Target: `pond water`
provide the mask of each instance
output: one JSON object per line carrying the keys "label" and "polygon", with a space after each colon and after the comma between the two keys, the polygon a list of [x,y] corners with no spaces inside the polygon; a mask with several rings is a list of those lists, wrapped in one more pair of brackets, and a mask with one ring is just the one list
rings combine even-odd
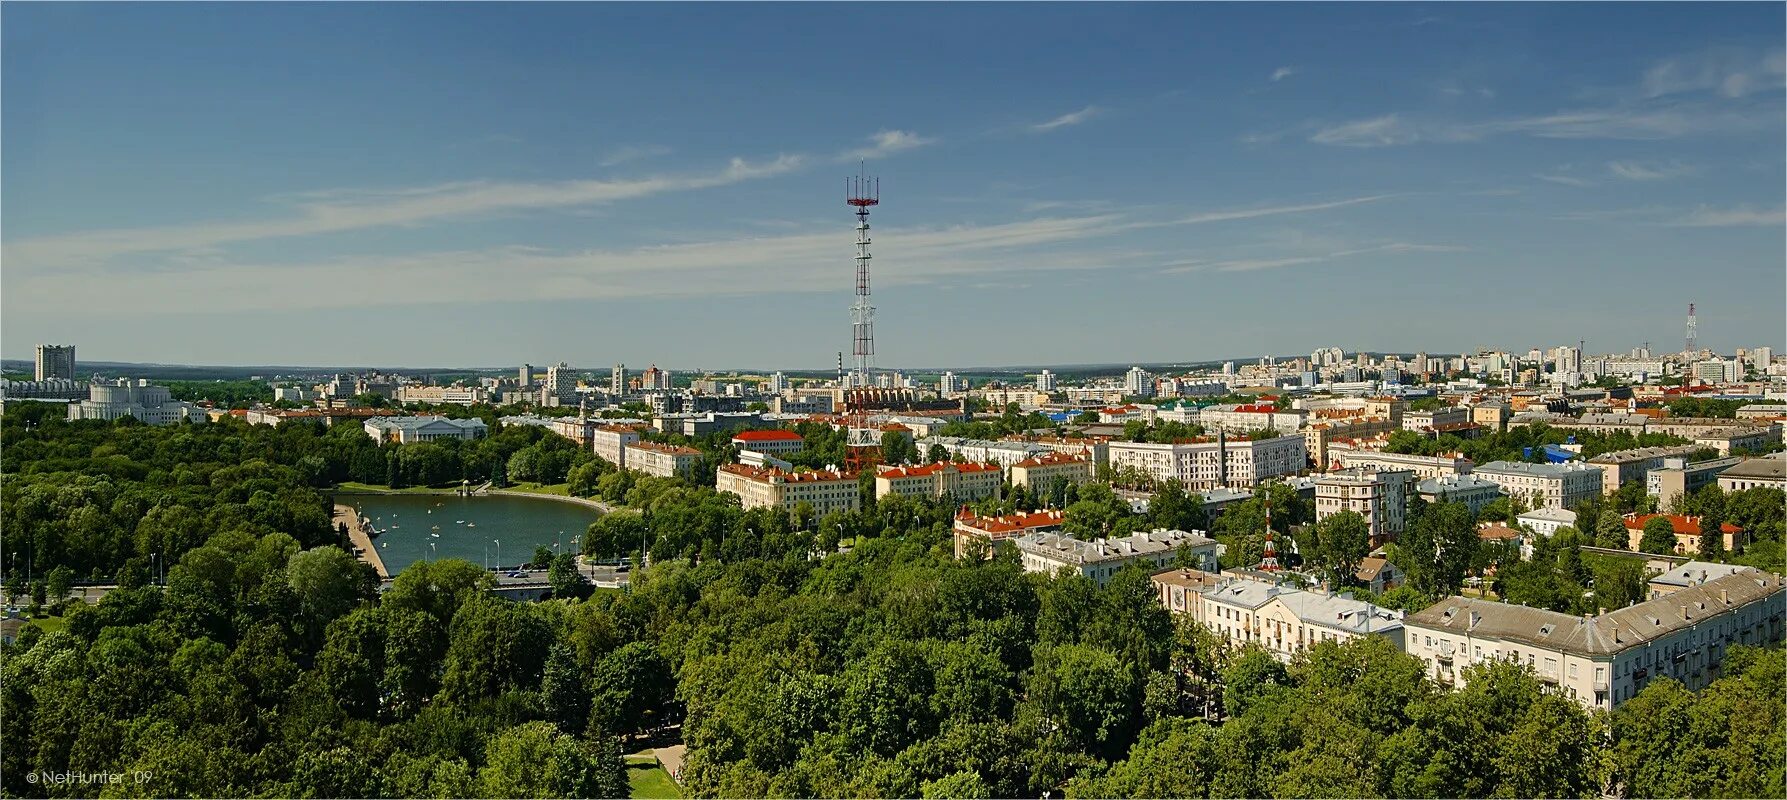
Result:
{"label": "pond water", "polygon": [[557,500],[499,495],[473,496],[408,494],[404,495],[342,495],[337,500],[353,507],[380,532],[373,542],[389,573],[395,575],[411,563],[427,559],[459,558],[478,564],[515,566],[530,560],[537,546],[553,547],[557,541],[560,551],[577,552],[585,528],[601,514],[594,508]]}

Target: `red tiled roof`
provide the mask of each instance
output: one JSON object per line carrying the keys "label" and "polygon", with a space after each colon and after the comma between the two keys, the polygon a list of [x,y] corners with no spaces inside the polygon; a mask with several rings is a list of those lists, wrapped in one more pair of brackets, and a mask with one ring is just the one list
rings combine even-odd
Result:
{"label": "red tiled roof", "polygon": [[787,430],[776,429],[772,430],[748,430],[739,432],[731,438],[735,441],[796,441],[804,439],[801,435],[793,431]]}
{"label": "red tiled roof", "polygon": [[[1624,524],[1627,529],[1641,531],[1651,518],[1661,516],[1669,520],[1676,535],[1698,535],[1702,533],[1700,525],[1700,518],[1681,515],[1632,514],[1624,516]],[[1731,523],[1722,523],[1721,529],[1722,533],[1736,533],[1743,532],[1742,528]]]}
{"label": "red tiled roof", "polygon": [[956,516],[956,524],[961,527],[968,527],[994,534],[1014,532],[1032,528],[1053,527],[1061,525],[1065,516],[1061,510],[1047,509],[1031,512],[1022,512],[994,517],[976,517],[965,505]]}
{"label": "red tiled roof", "polygon": [[1090,459],[1083,456],[1078,456],[1060,452],[1051,452],[1017,462],[1012,466],[1029,468],[1070,463],[1089,463]]}

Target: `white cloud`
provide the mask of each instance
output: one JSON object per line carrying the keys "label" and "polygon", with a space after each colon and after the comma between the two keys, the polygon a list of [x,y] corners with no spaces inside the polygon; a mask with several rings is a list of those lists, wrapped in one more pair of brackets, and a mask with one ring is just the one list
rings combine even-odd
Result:
{"label": "white cloud", "polygon": [[632,161],[667,155],[673,152],[671,148],[661,145],[629,145],[615,148],[604,155],[598,162],[598,166],[609,167]]}
{"label": "white cloud", "polygon": [[1270,81],[1277,82],[1294,75],[1297,71],[1294,67],[1288,66],[1282,66],[1271,72]]}
{"label": "white cloud", "polygon": [[[243,310],[549,300],[598,300],[633,297],[741,295],[775,291],[845,291],[850,277],[847,262],[849,239],[828,228],[817,232],[792,232],[712,241],[605,250],[551,251],[528,246],[385,256],[357,256],[302,263],[249,263],[208,252],[198,258],[157,257],[152,264],[135,263],[97,271],[65,269],[8,273],[8,289],[30,297],[38,310],[92,313],[152,309],[176,314],[200,294],[213,306]],[[1138,219],[1120,212],[1025,220],[1001,224],[887,230],[877,237],[876,256],[900,267],[877,276],[882,285],[933,283],[950,276],[1044,269],[1098,269],[1152,264],[1157,255],[1088,244],[1132,231],[1330,209],[1379,198],[1355,198],[1327,203],[1204,212],[1174,219]],[[352,285],[353,292],[274,292],[268,286]]]}
{"label": "white cloud", "polygon": [[1757,209],[1746,206],[1740,206],[1724,209],[1701,206],[1696,210],[1672,223],[1671,225],[1689,227],[1727,227],[1750,226],[1780,227],[1787,223],[1787,211],[1781,208],[1771,209]]}
{"label": "white cloud", "polygon": [[1408,125],[1396,113],[1345,123],[1317,130],[1309,139],[1313,143],[1357,147],[1371,147],[1410,143],[1421,139],[1420,135]]}
{"label": "white cloud", "polygon": [[1694,168],[1679,162],[1672,162],[1668,164],[1650,164],[1638,162],[1614,161],[1607,164],[1609,174],[1620,179],[1645,181],[1668,179],[1693,174]]}
{"label": "white cloud", "polygon": [[907,131],[897,130],[883,130],[870,137],[871,145],[844,152],[837,157],[838,161],[872,160],[935,143],[938,139],[923,137]]}
{"label": "white cloud", "polygon": [[543,182],[468,181],[390,190],[336,190],[291,196],[301,213],[293,217],[247,222],[213,222],[161,227],[101,230],[25,240],[4,245],[4,260],[15,269],[95,262],[124,254],[198,249],[239,242],[330,233],[381,227],[413,225],[507,211],[560,208],[606,203],[665,193],[717,187],[789,173],[804,164],[802,156],[784,155],[770,161],[754,163],[735,158],[723,169],[703,174],[619,180],[586,180]]}
{"label": "white cloud", "polygon": [[1551,174],[1540,173],[1533,176],[1537,179],[1558,184],[1576,187],[1584,187],[1592,185],[1590,182],[1584,179],[1568,175],[1555,173]]}
{"label": "white cloud", "polygon": [[1045,132],[1082,123],[1102,112],[1098,106],[1088,106],[1079,110],[1065,114],[1048,121],[1030,126],[1032,130],[1038,132]]}
{"label": "white cloud", "polygon": [[1713,49],[1705,52],[1671,58],[1658,63],[1645,72],[1640,84],[1644,96],[1652,98],[1684,93],[1711,92],[1726,98],[1737,98],[1756,92],[1779,90],[1785,85],[1784,78],[1787,74],[1787,56],[1780,49],[1761,55],[1732,49]]}

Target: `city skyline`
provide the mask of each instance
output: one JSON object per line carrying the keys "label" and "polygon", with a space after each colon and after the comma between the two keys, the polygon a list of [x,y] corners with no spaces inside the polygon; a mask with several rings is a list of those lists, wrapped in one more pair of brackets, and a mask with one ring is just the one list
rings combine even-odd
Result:
{"label": "city skyline", "polygon": [[97,7],[48,5],[9,7],[4,34],[4,356],[27,359],[35,342],[74,341],[94,360],[205,364],[501,364],[520,359],[824,369],[848,351],[854,230],[841,185],[863,160],[884,182],[874,221],[878,365],[1023,365],[1199,362],[1251,351],[1293,357],[1319,347],[1389,351],[1588,343],[1591,352],[1677,349],[1689,301],[1697,304],[1702,347],[1782,346],[1782,9],[1778,6],[1309,6],[1291,19],[1263,7],[899,7],[475,6]]}

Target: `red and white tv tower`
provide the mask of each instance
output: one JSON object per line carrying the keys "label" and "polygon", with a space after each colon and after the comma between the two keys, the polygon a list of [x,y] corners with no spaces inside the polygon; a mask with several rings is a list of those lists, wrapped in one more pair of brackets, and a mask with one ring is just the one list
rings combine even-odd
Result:
{"label": "red and white tv tower", "polygon": [[874,309],[870,302],[870,263],[869,208],[879,204],[878,178],[872,178],[859,172],[859,176],[847,179],[847,204],[855,207],[857,216],[856,297],[851,309],[853,332],[853,352],[855,360],[855,372],[851,377],[853,385],[865,387],[872,386],[872,358],[874,353],[873,320]]}

